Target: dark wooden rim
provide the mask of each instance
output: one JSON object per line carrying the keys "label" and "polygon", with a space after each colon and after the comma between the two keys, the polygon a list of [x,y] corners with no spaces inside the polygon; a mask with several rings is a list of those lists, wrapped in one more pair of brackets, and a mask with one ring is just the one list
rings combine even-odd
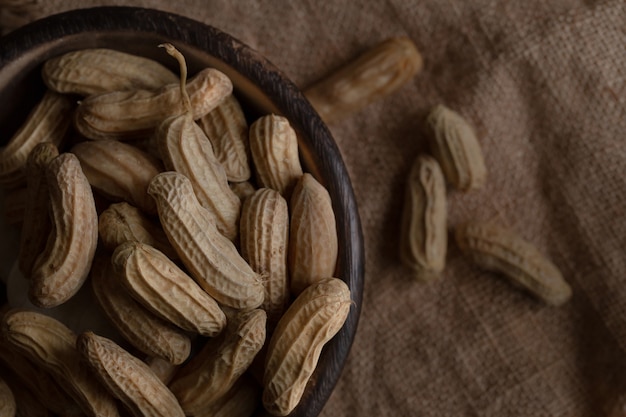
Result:
{"label": "dark wooden rim", "polygon": [[354,303],[346,323],[340,332],[324,349],[318,366],[334,370],[326,373],[315,374],[313,378],[314,389],[308,390],[301,403],[291,415],[311,417],[318,415],[329,397],[339,377],[355,336],[361,309],[364,278],[364,248],[360,220],[350,179],[338,148],[326,126],[295,84],[271,63],[252,49],[233,37],[213,27],[182,16],[156,10],[131,7],[98,7],[70,11],[48,17],[27,25],[0,38],[0,73],[4,66],[31,51],[48,43],[70,35],[95,36],[102,32],[123,31],[154,34],[190,45],[222,60],[259,86],[280,111],[288,117],[296,130],[301,132],[301,146],[307,154],[308,162],[315,167],[328,189],[334,205],[340,242],[351,242],[350,246],[340,244],[339,263],[340,277],[346,281],[351,290]]}

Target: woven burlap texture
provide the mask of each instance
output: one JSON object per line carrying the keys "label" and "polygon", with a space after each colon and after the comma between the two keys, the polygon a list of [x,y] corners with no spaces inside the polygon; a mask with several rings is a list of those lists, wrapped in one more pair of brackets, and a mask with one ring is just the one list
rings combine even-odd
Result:
{"label": "woven burlap texture", "polygon": [[[389,36],[409,35],[424,56],[425,69],[399,92],[330,127],[351,175],[362,218],[366,249],[366,280],[363,309],[357,336],[343,374],[322,415],[326,417],[345,416],[612,416],[626,416],[626,284],[626,218],[625,213],[626,169],[626,4],[622,1],[563,0],[547,1],[431,0],[262,2],[258,1],[121,1],[1,0],[0,24],[6,31],[34,19],[68,9],[98,5],[129,5],[150,7],[186,15],[225,30],[268,57],[299,85],[305,86]],[[463,114],[476,128],[490,174],[485,188],[465,194],[450,190],[448,194],[450,228],[466,219],[490,220],[512,228],[543,251],[557,264],[574,290],[572,301],[560,308],[547,307],[494,274],[472,266],[451,242],[446,269],[440,280],[426,284],[416,282],[398,260],[398,238],[406,174],[417,154],[428,151],[424,118],[430,107],[441,102]]]}

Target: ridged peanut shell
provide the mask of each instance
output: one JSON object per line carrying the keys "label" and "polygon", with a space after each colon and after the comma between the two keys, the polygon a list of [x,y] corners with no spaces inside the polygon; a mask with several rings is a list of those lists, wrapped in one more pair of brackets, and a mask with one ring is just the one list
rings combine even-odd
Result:
{"label": "ridged peanut shell", "polygon": [[136,55],[105,48],[90,48],[69,52],[47,60],[42,69],[42,77],[45,84],[51,89],[60,93],[85,95],[85,96],[121,90],[140,89],[157,89],[165,85],[178,82],[178,78],[173,72],[154,60]]}
{"label": "ridged peanut shell", "polygon": [[251,154],[255,169],[257,181],[260,186],[273,189],[278,191],[287,198],[295,184],[303,173],[299,158],[297,136],[286,117],[271,114],[263,116],[252,123],[249,130],[249,138]]}
{"label": "ridged peanut shell", "polygon": [[457,189],[465,191],[482,187],[486,180],[487,172],[481,147],[473,129],[469,122],[458,113],[442,105],[437,105],[431,111],[426,121],[432,130],[430,137],[431,151],[437,159],[448,182]]}
{"label": "ridged peanut shell", "polygon": [[563,304],[569,300],[572,294],[571,288],[562,275],[559,269],[531,243],[510,229],[488,222],[467,222],[456,227],[455,234],[456,242],[464,254],[482,268],[500,273],[509,279],[514,284],[526,290],[549,305],[558,306]]}
{"label": "ridged peanut shell", "polygon": [[203,207],[210,211],[214,215],[218,230],[231,240],[235,240],[238,235],[238,223],[241,206],[241,201],[230,188],[224,168],[215,155],[210,141],[197,123],[192,119],[190,114],[185,114],[168,118],[159,127],[157,134],[157,143],[163,162],[168,170],[178,172],[186,176],[190,180],[197,199]]}
{"label": "ridged peanut shell", "polygon": [[190,181],[184,175],[174,172],[166,172],[155,176],[147,192],[155,198],[161,223],[168,238],[191,275],[205,291],[221,304],[238,309],[251,309],[260,306],[263,301],[264,289],[259,276],[241,256],[232,242],[218,231],[213,215],[200,205],[195,195]]}
{"label": "ridged peanut shell", "polygon": [[290,294],[287,262],[289,231],[289,215],[287,202],[277,191],[263,187],[246,199],[242,208],[240,223],[240,250],[243,257],[261,277],[265,290],[264,302],[260,307],[268,313],[268,322],[272,327],[283,313],[289,301]]}
{"label": "ridged peanut shell", "polygon": [[306,288],[293,302],[280,320],[270,340],[267,352],[263,385],[264,389],[262,399],[265,409],[275,416],[286,416],[297,406],[316,367],[323,347],[342,327],[349,313],[351,303],[349,287],[338,278],[326,278]]}
{"label": "ridged peanut shell", "polygon": [[261,390],[259,386],[251,376],[244,373],[227,392],[209,406],[196,413],[194,417],[251,417],[261,402]]}
{"label": "ridged peanut shell", "polygon": [[48,409],[57,414],[68,412],[78,413],[79,409],[77,403],[62,389],[52,377],[50,373],[44,370],[39,366],[24,355],[14,349],[7,340],[0,340],[0,365],[4,365],[8,371],[13,373],[28,391],[32,393],[43,406]]}
{"label": "ridged peanut shell", "polygon": [[26,179],[27,183],[27,191],[24,216],[20,237],[20,246],[18,258],[18,266],[24,277],[30,278],[32,268],[36,258],[44,250],[51,227],[51,222],[49,214],[49,196],[46,179],[46,170],[48,165],[59,153],[57,146],[50,142],[44,142],[37,145],[28,156],[26,167],[29,173]]}
{"label": "ridged peanut shell", "polygon": [[89,370],[81,363],[76,346],[76,336],[72,331],[59,321],[43,314],[30,311],[14,311],[8,313],[3,320],[3,336],[12,346],[51,374],[59,385],[78,403],[84,413],[90,416],[107,417],[119,416],[115,400],[105,389]]}
{"label": "ridged peanut shell", "polygon": [[329,193],[311,174],[305,173],[299,180],[294,188],[290,203],[290,224],[288,256],[291,292],[296,295],[303,291],[306,287],[324,278],[334,275],[338,252],[338,242],[335,217]]}
{"label": "ridged peanut shell", "polygon": [[112,252],[120,245],[128,241],[134,241],[147,244],[157,249],[162,252],[171,259],[176,260],[178,256],[168,240],[160,224],[147,217],[141,210],[125,202],[121,202],[112,204],[100,213],[98,226],[99,230],[99,236],[105,248]]}
{"label": "ridged peanut shell", "polygon": [[445,267],[448,237],[447,224],[446,183],[439,164],[433,157],[426,155],[419,155],[414,162],[407,179],[400,234],[400,255],[402,262],[413,270],[417,279],[426,280],[438,277]]}
{"label": "ridged peanut shell", "polygon": [[135,357],[111,340],[90,332],[84,332],[79,335],[76,342],[77,349],[83,359],[88,363],[89,367],[108,390],[125,405],[128,410],[136,417],[152,416],[157,417],[184,417],[184,413],[173,395],[144,362]]}
{"label": "ridged peanut shell", "polygon": [[[90,96],[82,100],[75,113],[74,124],[79,133],[88,138],[96,140],[109,138],[125,140],[144,137],[152,135],[161,122],[170,116],[183,114],[187,110],[182,100],[180,86],[178,82],[163,87],[157,90],[147,90],[139,89],[124,91],[118,91]],[[195,121],[213,109],[228,95],[232,93],[232,83],[226,75],[213,68],[206,68],[195,75],[186,85],[186,89],[189,95],[192,108],[192,116]]]}
{"label": "ridged peanut shell", "polygon": [[215,300],[208,295],[194,280],[161,252],[150,246],[142,243],[129,241],[119,246],[112,255],[112,264],[123,285],[135,299],[155,314],[182,329],[208,337],[213,337],[220,333],[226,325],[226,316]]}
{"label": "ridged peanut shell", "polygon": [[38,307],[52,307],[60,305],[69,299],[81,288],[89,273],[98,241],[98,218],[91,187],[81,168],[79,160],[72,153],[63,153],[51,161],[47,166],[46,178],[50,199],[50,211],[52,218],[52,229],[45,248],[35,261],[30,281],[29,298]]}
{"label": "ridged peanut shell", "polygon": [[412,40],[406,37],[393,37],[382,42],[304,90],[307,98],[326,123],[330,123],[344,119],[376,100],[391,94],[397,90],[418,73],[423,68],[423,59]]}
{"label": "ridged peanut shell", "polygon": [[106,315],[126,341],[138,350],[148,355],[161,358],[173,364],[181,364],[189,357],[191,350],[191,339],[185,332],[155,315],[133,299],[115,274],[109,257],[101,255],[96,257],[91,273],[91,283],[96,299]]}
{"label": "ridged peanut shell", "polygon": [[251,175],[249,156],[248,124],[244,113],[238,100],[234,95],[230,94],[214,109],[199,119],[198,123],[211,142],[216,158],[224,168],[228,181],[233,182],[247,181]]}
{"label": "ridged peanut shell", "polygon": [[187,415],[194,415],[211,406],[229,391],[247,369],[264,344],[266,335],[266,313],[262,310],[257,309],[238,313],[230,318],[228,325],[221,336],[208,341],[196,358],[191,361],[181,369],[182,377],[176,377],[169,386]]}
{"label": "ridged peanut shell", "polygon": [[76,155],[80,161],[83,171],[92,187],[103,195],[114,201],[125,201],[141,209],[147,214],[156,214],[156,208],[153,200],[147,193],[147,188],[150,181],[154,176],[163,171],[162,163],[151,155],[130,144],[114,140],[102,140],[100,141],[86,141],[78,143],[71,148],[70,152]]}
{"label": "ridged peanut shell", "polygon": [[37,144],[44,142],[51,142],[57,146],[61,144],[70,125],[74,106],[69,97],[48,90],[32,110],[16,133],[9,139],[8,143],[0,148],[0,185],[11,186],[19,184],[25,180],[25,166],[28,156]]}

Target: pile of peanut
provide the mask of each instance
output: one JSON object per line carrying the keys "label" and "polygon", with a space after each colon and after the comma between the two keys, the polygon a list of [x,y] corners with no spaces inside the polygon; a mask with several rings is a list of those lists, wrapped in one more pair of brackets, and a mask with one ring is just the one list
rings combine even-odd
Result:
{"label": "pile of peanut", "polygon": [[[487,175],[482,149],[470,123],[458,113],[443,105],[437,105],[431,111],[426,120],[430,130],[430,149],[433,155],[421,154],[417,156],[412,166],[407,182],[402,220],[402,231],[400,253],[403,263],[413,270],[418,280],[427,281],[439,277],[445,267],[448,242],[447,207],[447,186],[464,193],[482,187],[486,181]],[[456,226],[454,234],[457,245],[466,256],[479,267],[496,272],[507,278],[515,285],[523,289],[549,305],[560,306],[571,298],[572,290],[557,267],[533,245],[513,230],[490,221],[472,220]]]}
{"label": "pile of peanut", "polygon": [[7,145],[0,150],[0,184],[10,193],[26,193],[18,265],[29,286],[28,299],[39,308],[52,308],[68,302],[85,284],[91,286],[100,307],[124,340],[121,344],[89,330],[78,334],[58,320],[40,312],[5,307],[1,314],[0,363],[0,400],[2,415],[14,415],[18,403],[20,415],[161,416],[250,416],[261,403],[272,415],[287,415],[298,405],[324,346],[342,327],[352,306],[348,286],[335,275],[338,247],[335,219],[328,190],[301,167],[296,134],[286,117],[269,114],[248,123],[228,77],[214,68],[203,69],[187,80],[185,59],[171,44],[160,45],[181,64],[179,77],[156,61],[107,49],[78,50],[48,60],[41,73],[48,90]]}

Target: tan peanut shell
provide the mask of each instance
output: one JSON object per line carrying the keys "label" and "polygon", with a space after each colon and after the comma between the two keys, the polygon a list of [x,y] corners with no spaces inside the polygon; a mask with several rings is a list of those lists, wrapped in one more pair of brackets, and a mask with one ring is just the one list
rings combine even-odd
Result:
{"label": "tan peanut shell", "polygon": [[68,412],[78,413],[79,409],[77,403],[65,393],[49,372],[43,369],[23,354],[17,351],[11,345],[7,340],[0,338],[0,363],[16,376],[23,385],[27,389],[48,409],[57,414]]}
{"label": "tan peanut shell", "polygon": [[290,224],[288,257],[291,292],[296,295],[303,291],[306,287],[319,280],[334,275],[338,252],[338,242],[335,218],[329,193],[311,174],[305,173],[296,184],[290,203]]}
{"label": "tan peanut shell", "polygon": [[51,142],[44,142],[37,145],[28,156],[26,167],[29,173],[27,177],[27,192],[24,217],[20,237],[20,248],[18,258],[18,266],[24,277],[30,278],[32,268],[36,258],[44,250],[51,227],[50,217],[48,212],[49,206],[49,198],[46,180],[46,169],[51,160],[60,155],[57,147]]}
{"label": "tan peanut shell", "polygon": [[404,264],[413,270],[417,279],[426,280],[437,277],[443,270],[445,266],[448,236],[447,225],[446,183],[439,164],[433,157],[426,155],[419,155],[413,163],[407,180],[400,232],[400,256]]}
{"label": "tan peanut shell", "polygon": [[432,131],[430,138],[431,151],[437,159],[448,182],[457,189],[465,191],[482,187],[486,180],[487,172],[481,147],[473,129],[469,122],[459,114],[443,105],[437,105],[431,111],[427,119],[427,123]]}
{"label": "tan peanut shell", "polygon": [[157,89],[165,85],[177,82],[178,78],[174,73],[156,61],[136,55],[105,48],[92,48],[69,52],[46,61],[42,69],[42,77],[45,84],[51,89],[60,93],[66,93],[77,94],[85,96],[121,90],[142,89]]}
{"label": "tan peanut shell", "polygon": [[119,246],[112,255],[112,262],[115,270],[122,283],[134,298],[153,313],[184,330],[209,337],[213,337],[220,333],[226,324],[226,316],[215,300],[208,295],[196,282],[161,252],[148,245],[130,241]]}
{"label": "tan peanut shell", "polygon": [[50,211],[52,218],[52,229],[45,248],[35,261],[30,282],[29,297],[34,304],[40,307],[52,307],[60,305],[69,299],[81,288],[90,270],[98,239],[98,219],[91,187],[81,168],[80,163],[74,154],[64,153],[50,161],[47,168],[46,178],[50,199]]}
{"label": "tan peanut shell", "polygon": [[180,366],[172,363],[164,359],[157,357],[148,357],[143,360],[148,366],[161,381],[166,385],[171,381],[178,370],[179,370]]}
{"label": "tan peanut shell", "polygon": [[90,368],[107,389],[127,407],[135,417],[151,416],[174,417],[184,417],[184,413],[173,395],[144,362],[135,357],[111,340],[90,332],[84,332],[79,335],[76,342],[77,349]]}
{"label": "tan peanut shell", "polygon": [[250,180],[251,174],[249,155],[248,124],[240,104],[234,95],[230,94],[214,109],[199,119],[198,123],[212,144],[214,153],[217,159],[224,168],[228,181],[233,182],[240,182]]}
{"label": "tan peanut shell", "polygon": [[214,215],[218,230],[231,240],[235,240],[238,235],[238,223],[241,206],[241,201],[229,187],[227,177],[223,167],[214,155],[211,143],[197,123],[191,117],[189,112],[181,115],[168,118],[159,127],[157,134],[157,142],[160,153],[165,165],[168,170],[178,172],[184,175],[190,180],[199,203]]}
{"label": "tan peanut shell", "polygon": [[559,306],[568,301],[572,293],[571,288],[565,280],[557,267],[548,259],[532,244],[510,229],[487,222],[469,222],[456,227],[455,236],[458,246],[471,260],[484,269],[501,273],[516,285],[522,287],[549,305]]}
{"label": "tan peanut shell", "polygon": [[249,138],[251,154],[255,169],[257,181],[260,186],[273,189],[278,191],[287,198],[290,194],[297,181],[303,173],[299,158],[297,136],[286,117],[275,115],[265,115],[253,122],[249,131]]}
{"label": "tan peanut shell", "polygon": [[158,160],[149,154],[130,144],[114,140],[102,140],[100,141],[86,141],[78,143],[71,148],[70,152],[76,155],[80,161],[83,171],[92,187],[103,195],[114,201],[125,201],[141,209],[147,214],[156,214],[156,208],[153,200],[147,193],[147,187],[151,179],[158,173],[163,171],[163,166]]}
{"label": "tan peanut shell", "polygon": [[264,386],[262,401],[267,411],[276,416],[284,416],[290,413],[297,405],[316,367],[323,347],[342,327],[349,313],[351,303],[349,287],[338,278],[326,278],[306,288],[293,302],[280,320],[270,340],[265,363]]}
{"label": "tan peanut shell", "polygon": [[242,202],[248,197],[255,193],[257,189],[250,181],[242,181],[244,182],[228,183],[231,189],[239,198]]}
{"label": "tan peanut shell", "polygon": [[[171,116],[183,114],[186,110],[181,97],[180,87],[178,83],[173,83],[156,90],[139,90],[119,91],[89,96],[80,103],[75,113],[74,124],[80,134],[88,138],[96,140],[101,139],[120,139],[125,140],[144,137],[151,135],[162,121]],[[213,109],[232,91],[232,83],[226,75],[213,68],[208,68],[199,72],[186,84],[193,110],[192,117],[196,120]]]}
{"label": "tan peanut shell", "polygon": [[165,233],[159,224],[146,216],[141,210],[125,202],[111,204],[99,214],[99,236],[105,248],[112,252],[118,246],[128,241],[134,241],[144,243],[152,246],[162,252],[171,259],[178,259],[178,256],[169,242]]}
{"label": "tan peanut shell", "polygon": [[260,404],[261,390],[259,386],[250,375],[243,374],[227,392],[208,407],[203,409],[195,414],[195,417],[251,417]]}
{"label": "tan peanut shell", "polygon": [[9,186],[17,185],[25,180],[24,168],[29,154],[36,145],[43,142],[51,142],[59,146],[65,137],[67,130],[71,123],[71,115],[74,107],[70,98],[51,91],[46,91],[43,97],[29,114],[22,125],[5,146],[0,147],[0,185]]}
{"label": "tan peanut shell", "polygon": [[15,397],[11,388],[7,383],[1,375],[0,378],[0,416],[7,417],[12,417],[16,416],[17,410],[16,402]]}
{"label": "tan peanut shell", "polygon": [[136,349],[148,355],[161,358],[173,364],[181,364],[189,357],[191,350],[191,341],[189,336],[181,330],[154,315],[132,298],[115,275],[109,256],[97,255],[94,261],[94,265],[91,271],[91,284],[97,301],[120,334]]}
{"label": "tan peanut shell", "polygon": [[414,43],[408,37],[394,37],[382,42],[331,74],[305,89],[305,94],[307,98],[326,123],[332,123],[343,119],[363,108],[375,100],[388,95],[397,90],[413,77],[420,72],[423,66],[423,60]]}
{"label": "tan peanut shell", "polygon": [[263,301],[264,293],[263,285],[259,277],[242,257],[232,242],[218,231],[212,214],[202,207],[195,196],[191,183],[184,175],[174,172],[167,172],[157,175],[151,182],[148,192],[156,200],[160,220],[165,232],[180,258],[198,284],[208,293],[221,304],[234,308],[251,309],[260,306]]}
{"label": "tan peanut shell", "polygon": [[72,331],[59,321],[43,314],[30,311],[14,311],[6,314],[3,320],[3,336],[12,346],[32,360],[53,376],[56,381],[79,405],[88,416],[109,417],[119,416],[116,404],[114,399],[95,378],[93,374],[81,363],[76,347],[76,336]]}
{"label": "tan peanut shell", "polygon": [[169,386],[187,415],[194,415],[211,406],[229,391],[247,369],[265,342],[266,332],[266,313],[262,310],[256,309],[239,313],[229,318],[228,325],[221,336],[208,341],[196,358],[182,368],[182,377],[176,377]]}
{"label": "tan peanut shell", "polygon": [[260,306],[268,313],[268,322],[273,327],[286,308],[290,294],[287,261],[289,226],[289,217],[287,201],[277,191],[263,187],[246,199],[243,205],[240,222],[240,250],[243,257],[261,277],[265,290],[264,303]]}

